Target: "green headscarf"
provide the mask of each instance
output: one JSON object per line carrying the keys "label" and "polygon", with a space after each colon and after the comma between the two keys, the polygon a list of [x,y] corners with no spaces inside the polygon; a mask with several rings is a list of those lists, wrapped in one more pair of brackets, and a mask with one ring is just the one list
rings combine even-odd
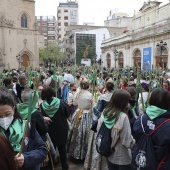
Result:
{"label": "green headscarf", "polygon": [[43,101],[42,106],[43,109],[48,116],[52,118],[58,110],[60,105],[60,99],[53,97],[53,99],[51,103],[49,104],[48,105],[47,101]]}
{"label": "green headscarf", "polygon": [[[17,119],[10,125],[9,130],[10,132],[9,139],[8,139],[15,152],[19,152],[21,146],[20,142],[21,143],[22,138],[24,134],[24,130],[26,122],[24,119],[21,123],[20,120]],[[4,135],[7,139],[6,133],[5,135],[5,131],[1,126],[0,128],[0,133]]]}
{"label": "green headscarf", "polygon": [[[109,114],[113,111],[111,110],[107,113],[106,114],[108,115],[104,116],[104,122],[107,128],[110,129],[114,126],[116,122],[116,118],[108,118]],[[119,116],[123,113],[121,112],[120,112]]]}
{"label": "green headscarf", "polygon": [[167,110],[162,109],[152,105],[147,107],[146,112],[150,119],[152,120],[167,112]]}

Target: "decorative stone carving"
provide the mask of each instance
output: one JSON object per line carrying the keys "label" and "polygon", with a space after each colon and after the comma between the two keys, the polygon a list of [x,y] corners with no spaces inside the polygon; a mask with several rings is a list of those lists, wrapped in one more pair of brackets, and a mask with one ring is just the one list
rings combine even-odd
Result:
{"label": "decorative stone carving", "polygon": [[3,16],[1,16],[0,21],[0,26],[2,26],[13,27],[14,25],[14,21],[7,19]]}
{"label": "decorative stone carving", "polygon": [[23,42],[26,47],[27,44],[27,39],[24,39]]}

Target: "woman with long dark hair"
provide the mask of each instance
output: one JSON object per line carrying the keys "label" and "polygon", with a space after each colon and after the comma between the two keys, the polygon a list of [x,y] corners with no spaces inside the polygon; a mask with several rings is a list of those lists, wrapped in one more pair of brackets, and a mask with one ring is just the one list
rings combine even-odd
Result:
{"label": "woman with long dark hair", "polygon": [[[146,110],[146,113],[138,118],[135,122],[133,128],[134,135],[136,142],[138,142],[140,138],[144,133],[149,134],[154,130],[162,123],[166,120],[170,118],[170,95],[169,95],[167,90],[162,88],[158,88],[153,91],[149,100],[149,105]],[[169,121],[164,124],[150,136],[153,142],[154,150],[156,161],[156,166],[158,166],[164,156],[165,158],[164,162],[160,169],[161,170],[169,170],[170,168],[170,134],[169,136],[170,128],[170,121]],[[143,127],[142,129],[142,125],[143,123]]]}
{"label": "woman with long dark hair", "polygon": [[[107,169],[106,159],[99,154],[96,150],[96,146],[95,141],[97,133],[94,132],[96,130],[97,126],[98,119],[99,119],[103,111],[109,102],[113,94],[114,85],[113,81],[110,81],[106,82],[106,92],[105,94],[101,94],[98,101],[97,105],[93,107],[93,125],[90,132],[89,137],[88,146],[88,150],[86,156],[86,158],[84,164],[84,168],[87,169],[103,170]],[[94,131],[92,131],[93,129]]]}
{"label": "woman with long dark hair", "polygon": [[129,92],[128,92],[124,90],[118,89],[113,94],[111,99],[109,103],[103,112],[103,113],[100,118],[98,124],[98,131],[101,126],[103,122],[104,122],[107,128],[111,130],[112,144],[111,148],[115,148],[111,155],[107,157],[107,161],[108,169],[111,170],[120,170],[118,169],[125,170],[129,170],[131,166],[131,149],[134,145],[135,142],[131,134],[131,130],[129,120],[127,114],[127,113],[129,109],[129,102],[130,96]]}
{"label": "woman with long dark hair", "polygon": [[15,155],[15,154],[12,147],[7,139],[0,133],[0,154],[1,152],[0,157],[0,169],[3,170],[17,170],[17,167],[14,159]]}

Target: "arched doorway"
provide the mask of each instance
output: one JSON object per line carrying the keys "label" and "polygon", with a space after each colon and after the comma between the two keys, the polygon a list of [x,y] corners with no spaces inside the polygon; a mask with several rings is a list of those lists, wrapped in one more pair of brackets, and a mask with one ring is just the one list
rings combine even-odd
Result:
{"label": "arched doorway", "polygon": [[119,52],[118,58],[118,62],[119,68],[123,68],[124,66],[124,65],[123,62],[124,64],[123,57],[123,53],[121,52]]}
{"label": "arched doorway", "polygon": [[107,68],[110,68],[111,66],[111,58],[110,54],[107,54],[107,59],[106,57],[107,64]]}
{"label": "arched doorway", "polygon": [[137,48],[134,52],[134,64],[135,68],[137,63],[138,65],[141,69],[141,51],[138,49]]}
{"label": "arched doorway", "polygon": [[29,66],[29,61],[30,63],[29,56],[27,54],[23,54],[21,58],[22,58],[21,66],[26,68],[27,67]]}
{"label": "arched doorway", "polygon": [[161,55],[161,50],[160,49],[156,49],[156,67],[159,67],[166,68],[168,63],[168,51],[166,47],[165,46],[162,50],[162,54]]}

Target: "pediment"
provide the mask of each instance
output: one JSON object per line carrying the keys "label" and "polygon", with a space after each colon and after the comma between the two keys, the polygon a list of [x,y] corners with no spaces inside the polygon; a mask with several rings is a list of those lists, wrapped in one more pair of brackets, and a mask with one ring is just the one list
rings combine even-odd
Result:
{"label": "pediment", "polygon": [[143,6],[141,7],[139,11],[144,12],[149,10],[153,8],[154,7],[158,6],[163,2],[154,1],[150,1],[148,2],[144,2]]}

